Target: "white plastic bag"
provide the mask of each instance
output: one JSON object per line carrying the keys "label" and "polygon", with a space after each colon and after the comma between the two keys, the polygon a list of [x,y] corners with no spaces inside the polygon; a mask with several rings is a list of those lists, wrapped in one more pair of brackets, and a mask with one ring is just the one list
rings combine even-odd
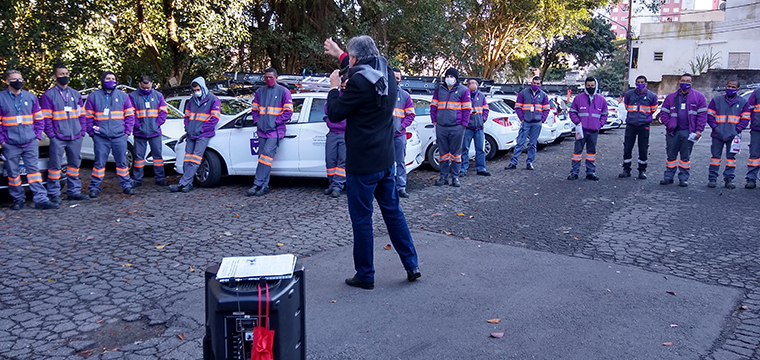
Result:
{"label": "white plastic bag", "polygon": [[580,140],[584,138],[583,130],[581,122],[575,126],[575,136],[576,140]]}
{"label": "white plastic bag", "polygon": [[732,153],[736,154],[740,153],[741,147],[741,134],[737,134],[733,139],[731,144],[730,151]]}

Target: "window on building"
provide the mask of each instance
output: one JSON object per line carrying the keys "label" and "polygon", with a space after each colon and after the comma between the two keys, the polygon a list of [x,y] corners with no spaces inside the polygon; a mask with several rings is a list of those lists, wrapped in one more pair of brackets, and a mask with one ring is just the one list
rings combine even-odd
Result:
{"label": "window on building", "polygon": [[654,61],[663,61],[663,52],[654,52]]}
{"label": "window on building", "polygon": [[668,13],[670,9],[668,8],[663,8],[662,11],[664,13]]}
{"label": "window on building", "polygon": [[614,21],[617,21],[619,19],[616,17],[612,17],[613,22]]}
{"label": "window on building", "polygon": [[676,13],[680,12],[679,11],[679,8],[673,8],[673,12]]}
{"label": "window on building", "polygon": [[617,30],[617,26],[613,24],[614,25],[611,25],[610,29],[613,30]]}
{"label": "window on building", "polygon": [[636,69],[638,66],[638,60],[639,52],[639,48],[635,47],[633,49],[632,47],[631,57],[631,61],[630,68]]}
{"label": "window on building", "polygon": [[676,4],[680,3],[680,0],[674,0],[675,5]]}
{"label": "window on building", "polygon": [[733,69],[749,69],[750,52],[729,52],[728,57],[728,68]]}
{"label": "window on building", "polygon": [[677,17],[673,17],[673,21],[676,22],[678,22],[678,17],[676,16]]}
{"label": "window on building", "polygon": [[617,13],[619,11],[619,7],[618,9],[617,7],[613,9],[613,13]]}

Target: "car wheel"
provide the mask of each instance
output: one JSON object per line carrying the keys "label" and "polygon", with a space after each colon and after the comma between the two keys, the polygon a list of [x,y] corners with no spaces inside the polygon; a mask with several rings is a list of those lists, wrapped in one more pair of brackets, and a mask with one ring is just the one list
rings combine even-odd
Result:
{"label": "car wheel", "polygon": [[566,136],[560,136],[556,138],[553,142],[553,144],[560,144],[564,141],[565,137]]}
{"label": "car wheel", "polygon": [[485,137],[484,145],[484,149],[486,156],[486,160],[492,160],[496,155],[498,151],[498,147],[497,143],[491,136],[487,135]]}
{"label": "car wheel", "polygon": [[133,144],[127,143],[126,162],[127,168],[129,172],[131,172],[133,168],[135,156],[135,152]]}
{"label": "car wheel", "polygon": [[221,161],[216,153],[212,151],[206,151],[195,175],[195,183],[202,187],[211,187],[215,185],[220,181],[222,173],[221,165]]}
{"label": "car wheel", "polygon": [[426,158],[428,162],[435,171],[440,171],[440,167],[439,158],[438,148],[437,144],[432,144],[428,149],[427,153],[426,154]]}

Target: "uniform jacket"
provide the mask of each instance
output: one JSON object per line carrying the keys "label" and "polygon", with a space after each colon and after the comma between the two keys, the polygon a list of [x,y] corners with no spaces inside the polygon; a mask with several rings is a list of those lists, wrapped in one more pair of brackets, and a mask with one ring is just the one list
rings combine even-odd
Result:
{"label": "uniform jacket", "polygon": [[219,121],[221,114],[221,101],[213,94],[209,93],[204,80],[201,76],[191,82],[196,83],[201,87],[202,94],[201,98],[193,97],[186,102],[184,121],[185,128],[188,138],[194,140],[200,138],[209,138],[215,136],[215,128]]}
{"label": "uniform jacket", "polygon": [[468,124],[472,106],[469,89],[461,84],[457,84],[450,90],[445,85],[441,84],[436,90],[433,95],[430,111],[430,115],[431,121],[439,126],[451,126],[460,125],[466,127]]}
{"label": "uniform jacket", "polygon": [[168,113],[168,107],[162,94],[157,91],[151,89],[149,95],[143,95],[139,89],[128,94],[135,108],[136,121],[133,132],[135,137],[146,138],[152,138],[161,135],[161,126],[165,123]]}
{"label": "uniform jacket", "polygon": [[518,93],[515,103],[515,111],[518,117],[521,121],[532,122],[545,122],[550,111],[549,97],[544,91],[539,89],[534,98],[534,96],[531,88],[527,87]]}
{"label": "uniform jacket", "polygon": [[[703,94],[690,88],[685,106],[688,111],[689,125],[689,131],[693,133],[698,131],[703,132],[707,121],[707,104],[706,99]],[[678,113],[679,109],[676,104],[676,98],[681,90],[677,91],[668,95],[662,103],[660,117],[661,121],[666,127],[666,132],[669,136],[673,134],[678,124]]]}
{"label": "uniform jacket", "polygon": [[69,87],[63,88],[56,85],[46,91],[40,98],[40,105],[45,121],[45,132],[50,139],[57,138],[61,140],[73,140],[82,137],[86,134],[86,117],[85,110],[81,96],[79,92]]}
{"label": "uniform jacket", "polygon": [[406,129],[414,120],[416,115],[414,105],[408,92],[398,87],[397,94],[393,116],[394,136],[395,137],[406,135]]}
{"label": "uniform jacket", "polygon": [[624,99],[626,113],[626,123],[636,126],[647,125],[653,121],[652,114],[657,110],[658,104],[657,95],[646,88],[644,93],[640,93],[635,89],[625,92]]}
{"label": "uniform jacket", "polygon": [[474,91],[476,92],[471,92],[471,97],[472,111],[467,127],[468,129],[477,130],[483,129],[484,124],[488,118],[489,110],[486,98],[484,94],[479,91]]}
{"label": "uniform jacket", "polygon": [[585,132],[598,132],[607,121],[608,113],[608,107],[605,98],[597,94],[591,96],[584,92],[584,93],[577,95],[573,101],[569,110],[569,114],[571,121],[575,124],[582,124],[582,127]]}
{"label": "uniform jacket", "polygon": [[708,106],[707,115],[707,124],[712,128],[711,137],[724,141],[728,141],[745,129],[749,123],[750,117],[750,112],[747,100],[740,96],[736,95],[731,99],[724,95],[720,95],[713,98]]}
{"label": "uniform jacket", "polygon": [[257,127],[257,133],[259,137],[268,138],[283,138],[286,132],[285,125],[292,116],[294,108],[293,109],[292,97],[289,90],[281,85],[276,84],[272,87],[260,87],[255,93],[252,109],[252,118]]}
{"label": "uniform jacket", "polygon": [[[346,125],[346,120],[344,119],[343,121],[337,122],[330,121],[327,116],[325,116],[323,119],[326,123],[328,127],[329,131],[338,134],[343,134],[345,133]],[[325,103],[324,107],[324,111],[325,115],[327,115],[328,112],[327,107],[327,103]],[[338,93],[342,95],[342,91],[340,89]]]}
{"label": "uniform jacket", "polygon": [[32,143],[35,139],[41,139],[44,127],[44,118],[36,96],[28,91],[22,90],[18,96],[15,96],[8,90],[0,92],[0,118],[2,122],[2,126],[0,126],[0,143],[6,143],[21,147],[25,147]]}
{"label": "uniform jacket", "polygon": [[[96,135],[107,138],[115,138],[125,135],[130,135],[133,129],[135,121],[134,112],[134,108],[128,95],[121,90],[115,89],[109,94],[103,89],[98,89],[90,94],[87,99],[85,106],[86,112],[86,132],[92,136]],[[97,133],[94,126],[99,126]]]}
{"label": "uniform jacket", "polygon": [[757,89],[751,94],[748,100],[748,105],[750,112],[750,118],[751,130],[760,130],[760,89]]}

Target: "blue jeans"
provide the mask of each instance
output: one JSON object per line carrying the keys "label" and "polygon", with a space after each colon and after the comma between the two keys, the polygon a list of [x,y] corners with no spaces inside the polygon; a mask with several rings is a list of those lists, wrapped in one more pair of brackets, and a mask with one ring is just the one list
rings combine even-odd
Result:
{"label": "blue jeans", "polygon": [[525,146],[526,138],[529,138],[529,144],[526,164],[532,164],[535,159],[537,148],[537,141],[541,131],[543,123],[539,121],[535,122],[527,122],[523,121],[518,134],[516,146],[513,151],[513,156],[510,161],[511,165],[518,165],[518,159],[522,151]]}
{"label": "blue jeans", "polygon": [[418,268],[417,255],[409,229],[403,212],[399,204],[399,198],[395,188],[395,164],[387,169],[376,173],[360,175],[347,173],[346,185],[349,214],[352,222],[354,241],[353,255],[356,274],[356,278],[363,282],[374,282],[373,249],[374,244],[372,219],[373,209],[373,197],[377,200],[392,244],[398,253],[404,267],[407,271]]}
{"label": "blue jeans", "polygon": [[474,144],[476,155],[475,159],[476,169],[479,172],[486,171],[485,162],[486,155],[484,149],[485,142],[484,131],[483,129],[476,130],[467,128],[464,135],[462,155],[463,159],[460,171],[462,173],[466,173],[469,166],[469,147],[470,143],[474,138]]}

